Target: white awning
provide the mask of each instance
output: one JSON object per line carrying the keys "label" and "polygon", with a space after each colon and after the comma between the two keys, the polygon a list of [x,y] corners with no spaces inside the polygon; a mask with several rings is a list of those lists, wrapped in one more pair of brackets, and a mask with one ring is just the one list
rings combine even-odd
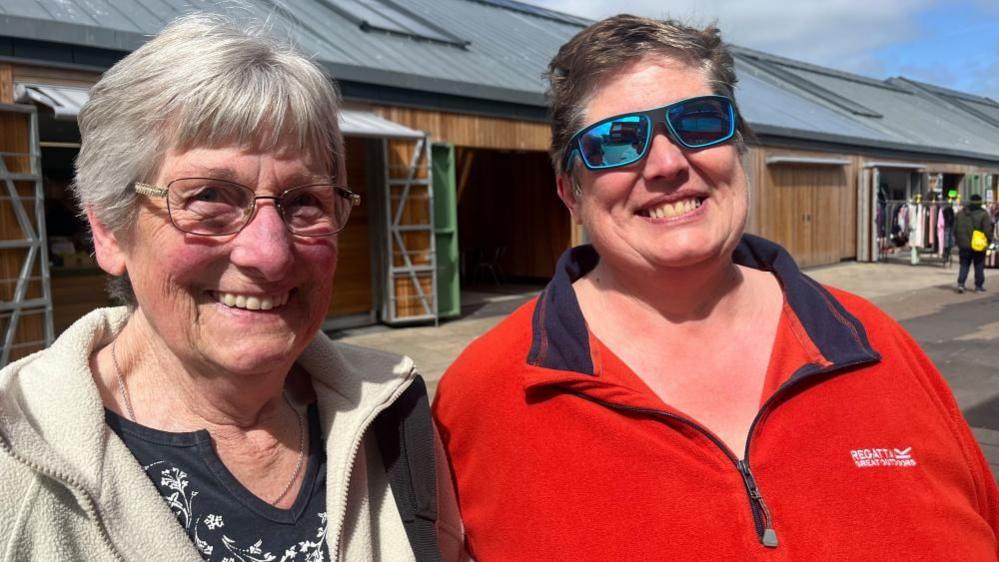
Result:
{"label": "white awning", "polygon": [[382,138],[419,139],[426,137],[424,133],[386,119],[368,111],[349,109],[341,109],[339,120],[342,132],[346,136],[356,136]]}
{"label": "white awning", "polygon": [[810,165],[835,166],[843,166],[851,164],[851,160],[844,158],[832,158],[816,157],[775,155],[766,157],[766,163],[769,165],[782,164],[797,165],[795,164]]}
{"label": "white awning", "polygon": [[58,86],[48,86],[17,83],[15,87],[15,101],[20,102],[33,102],[50,108],[54,111],[55,119],[75,121],[82,106],[89,98],[88,89],[78,87]]}
{"label": "white awning", "polygon": [[[82,106],[89,98],[88,89],[76,87],[29,84],[17,83],[15,87],[15,101],[40,104],[52,109],[56,119],[75,121]],[[355,136],[379,138],[419,139],[425,137],[424,133],[383,118],[369,111],[350,109],[342,109],[339,118],[342,133],[346,136]]]}

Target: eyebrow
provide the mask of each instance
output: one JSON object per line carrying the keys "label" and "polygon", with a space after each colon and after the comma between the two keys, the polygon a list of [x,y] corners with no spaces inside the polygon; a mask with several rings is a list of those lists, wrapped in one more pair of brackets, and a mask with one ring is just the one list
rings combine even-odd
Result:
{"label": "eyebrow", "polygon": [[[233,169],[223,167],[219,168],[212,167],[208,168],[202,168],[198,167],[192,169],[190,177],[204,177],[222,180],[242,185],[244,184]],[[316,182],[333,181],[333,177],[304,173],[295,173],[287,178],[286,183],[293,187],[311,184]]]}

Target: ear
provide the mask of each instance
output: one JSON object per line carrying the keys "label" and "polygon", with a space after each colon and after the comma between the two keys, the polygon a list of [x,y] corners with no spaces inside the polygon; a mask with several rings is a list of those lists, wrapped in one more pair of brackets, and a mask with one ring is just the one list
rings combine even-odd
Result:
{"label": "ear", "polygon": [[122,249],[117,236],[98,219],[92,207],[88,205],[86,209],[86,214],[90,225],[95,248],[95,256],[100,267],[109,274],[116,277],[123,275],[126,271],[125,254]]}
{"label": "ear", "polygon": [[557,191],[558,195],[569,211],[574,223],[578,224],[582,224],[578,208],[579,203],[576,192],[574,188],[574,182],[569,173],[561,173],[556,177]]}

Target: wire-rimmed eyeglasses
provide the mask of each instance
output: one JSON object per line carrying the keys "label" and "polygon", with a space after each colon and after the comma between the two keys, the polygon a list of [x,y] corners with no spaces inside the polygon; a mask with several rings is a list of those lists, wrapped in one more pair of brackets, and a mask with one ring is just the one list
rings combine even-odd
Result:
{"label": "wire-rimmed eyeglasses", "polygon": [[178,178],[163,187],[140,182],[132,184],[136,193],[151,197],[165,197],[171,222],[178,230],[190,234],[206,236],[224,236],[238,233],[249,224],[256,212],[256,202],[261,199],[273,201],[289,232],[300,236],[315,237],[330,236],[342,230],[346,225],[352,208],[360,204],[360,195],[353,193],[346,187],[327,182],[321,182],[290,188],[275,196],[259,196],[250,188],[233,182],[211,178]]}

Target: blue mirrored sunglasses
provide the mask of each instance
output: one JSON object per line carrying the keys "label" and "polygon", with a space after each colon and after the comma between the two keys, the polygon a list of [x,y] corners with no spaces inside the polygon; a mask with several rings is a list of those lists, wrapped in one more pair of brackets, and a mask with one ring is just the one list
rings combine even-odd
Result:
{"label": "blue mirrored sunglasses", "polygon": [[578,155],[589,170],[604,170],[629,165],[643,159],[647,154],[657,122],[665,122],[669,135],[680,145],[688,149],[700,149],[725,142],[733,138],[736,130],[735,110],[730,98],[712,95],[689,98],[662,107],[610,117],[588,126],[576,133],[568,143],[564,165],[564,171],[570,171],[573,157]]}

